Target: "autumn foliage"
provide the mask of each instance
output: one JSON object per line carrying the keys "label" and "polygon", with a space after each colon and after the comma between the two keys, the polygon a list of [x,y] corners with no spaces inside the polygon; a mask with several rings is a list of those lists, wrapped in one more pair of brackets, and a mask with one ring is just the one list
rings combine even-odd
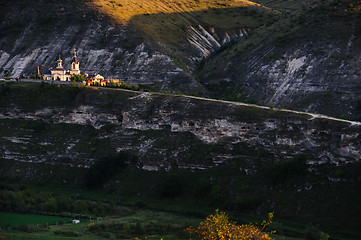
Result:
{"label": "autumn foliage", "polygon": [[264,220],[260,226],[258,226],[251,224],[238,225],[228,219],[228,215],[224,212],[216,210],[215,214],[209,216],[195,228],[191,227],[186,229],[193,239],[208,240],[270,240],[274,239],[269,236],[270,233],[265,232],[266,228],[271,222],[273,217],[273,213],[269,213],[268,220]]}
{"label": "autumn foliage", "polygon": [[341,12],[346,14],[359,13],[361,12],[361,1],[359,0],[338,0],[334,2],[334,10],[337,12],[341,11]]}

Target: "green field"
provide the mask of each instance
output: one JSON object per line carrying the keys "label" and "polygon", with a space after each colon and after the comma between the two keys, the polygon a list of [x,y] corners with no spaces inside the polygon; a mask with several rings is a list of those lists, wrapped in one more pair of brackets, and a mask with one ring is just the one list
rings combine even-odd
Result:
{"label": "green field", "polygon": [[[0,213],[0,226],[3,230],[0,234],[0,240],[2,236],[7,240],[38,239],[112,239],[133,239],[137,237],[141,239],[189,239],[184,229],[189,226],[196,226],[207,215],[212,213],[215,210],[206,206],[200,202],[197,204],[185,201],[170,200],[164,199],[145,199],[120,195],[109,194],[99,190],[98,191],[92,190],[90,191],[62,186],[27,186],[13,185],[6,185],[15,195],[20,193],[21,191],[32,192],[43,195],[48,192],[50,198],[58,196],[69,197],[76,195],[72,202],[77,204],[81,204],[80,199],[99,202],[106,199],[113,205],[113,209],[111,213],[102,216],[98,218],[93,215],[96,220],[91,222],[80,219],[80,224],[69,224],[60,225],[59,222],[62,221],[69,223],[72,218],[65,218],[39,215],[8,213]],[[305,222],[298,222],[281,219],[276,217],[270,228],[277,230],[277,235],[272,236],[277,240],[292,240],[299,239],[307,235],[318,236],[318,226]],[[358,233],[339,230],[323,229],[323,231],[329,233],[332,239],[345,240],[355,239],[351,236],[357,236]],[[250,215],[244,214],[241,216],[230,213],[231,218],[240,224],[252,222],[256,223],[261,221],[262,216]],[[35,195],[30,194],[31,199],[37,199]],[[5,227],[5,225],[11,225],[11,230]]]}
{"label": "green field", "polygon": [[[184,229],[191,225],[197,225],[201,219],[192,217],[188,217],[180,214],[168,213],[160,211],[144,210],[136,210],[129,208],[125,208],[121,211],[127,214],[123,216],[103,218],[103,219],[94,221],[90,223],[82,220],[79,224],[75,224],[53,225],[45,228],[17,229],[9,231],[4,229],[0,234],[0,237],[3,236],[7,239],[58,239],[119,239],[121,236],[127,239],[133,239],[140,236],[140,239],[184,239]],[[1,222],[5,218],[13,219],[14,224],[35,224],[40,221],[48,221],[65,220],[62,218],[24,214],[1,213]],[[72,220],[68,218],[67,221]]]}
{"label": "green field", "polygon": [[[71,239],[83,240],[84,239],[146,239],[190,239],[184,229],[190,226],[196,226],[201,220],[200,218],[187,216],[182,214],[172,213],[161,211],[145,210],[130,208],[123,208],[124,216],[112,217],[103,218],[103,219],[90,222],[83,221],[79,224],[74,224],[54,225],[43,228],[29,228],[27,229],[21,228],[9,231],[5,228],[0,234],[0,239],[3,237],[8,240],[42,240]],[[1,221],[6,218],[13,220],[14,224],[35,224],[40,221],[50,221],[61,220],[65,221],[64,218],[60,218],[27,214],[0,213]],[[300,238],[295,238],[276,235],[272,236],[277,240],[296,240]]]}
{"label": "green field", "polygon": [[11,227],[15,226],[26,225],[38,225],[43,224],[54,225],[62,221],[65,223],[69,223],[72,219],[70,218],[54,216],[37,215],[31,214],[26,214],[10,213],[0,212],[0,227],[3,228],[6,226],[11,226]]}

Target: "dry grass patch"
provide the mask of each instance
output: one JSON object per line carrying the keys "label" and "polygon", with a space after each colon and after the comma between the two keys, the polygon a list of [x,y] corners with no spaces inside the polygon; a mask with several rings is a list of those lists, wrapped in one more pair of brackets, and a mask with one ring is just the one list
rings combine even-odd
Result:
{"label": "dry grass patch", "polygon": [[92,0],[91,2],[101,9],[100,11],[107,14],[111,16],[115,19],[120,23],[126,23],[130,21],[134,16],[148,14],[171,13],[183,13],[188,12],[203,11],[212,8],[218,9],[231,8],[254,6],[254,7],[261,6],[260,4],[245,0],[236,0],[232,1],[222,0],[153,0]]}

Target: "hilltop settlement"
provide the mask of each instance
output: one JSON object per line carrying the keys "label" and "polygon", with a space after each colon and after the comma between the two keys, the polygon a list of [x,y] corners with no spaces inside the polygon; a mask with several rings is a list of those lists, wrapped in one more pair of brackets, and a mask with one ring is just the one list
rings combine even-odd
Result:
{"label": "hilltop settlement", "polygon": [[40,77],[44,80],[51,81],[71,81],[75,80],[79,81],[83,81],[84,84],[88,86],[117,86],[121,84],[119,80],[113,78],[109,79],[105,79],[102,75],[98,74],[93,74],[81,73],[80,68],[80,64],[77,58],[76,51],[72,54],[74,54],[71,65],[70,71],[63,68],[61,56],[57,61],[57,67],[55,68],[49,69],[49,73],[45,74]]}

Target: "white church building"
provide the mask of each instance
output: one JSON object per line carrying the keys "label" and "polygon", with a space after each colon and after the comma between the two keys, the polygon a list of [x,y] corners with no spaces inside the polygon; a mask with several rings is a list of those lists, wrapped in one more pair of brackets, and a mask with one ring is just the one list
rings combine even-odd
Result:
{"label": "white church building", "polygon": [[56,68],[52,69],[50,69],[50,74],[44,74],[44,79],[47,80],[69,81],[71,80],[71,76],[74,74],[80,74],[80,70],[79,65],[80,65],[77,59],[76,55],[76,51],[74,51],[74,55],[70,70],[65,70],[62,65],[62,61],[59,55],[59,59],[57,61],[58,65]]}

